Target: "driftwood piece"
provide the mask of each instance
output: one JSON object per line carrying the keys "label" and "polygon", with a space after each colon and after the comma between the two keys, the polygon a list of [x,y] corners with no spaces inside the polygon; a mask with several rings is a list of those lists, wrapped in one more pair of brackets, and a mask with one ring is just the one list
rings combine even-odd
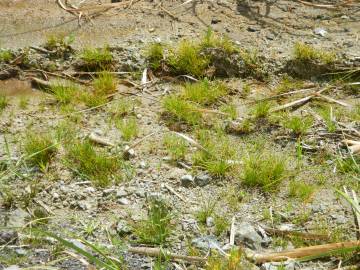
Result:
{"label": "driftwood piece", "polygon": [[34,88],[41,89],[49,89],[51,87],[51,83],[48,81],[42,80],[38,78],[34,77],[31,78],[31,83]]}
{"label": "driftwood piece", "polygon": [[93,131],[88,137],[90,141],[94,142],[101,145],[114,147],[115,145],[113,143],[102,137],[101,137],[95,133]]}
{"label": "driftwood piece", "polygon": [[129,247],[127,251],[131,253],[149,256],[152,257],[158,257],[164,254],[165,255],[169,258],[173,260],[181,260],[193,263],[203,263],[207,261],[206,258],[204,258],[196,256],[191,256],[181,255],[173,253],[164,252],[160,249],[159,248],[141,247]]}
{"label": "driftwood piece", "polygon": [[279,252],[264,254],[248,254],[247,257],[256,263],[274,262],[285,261],[289,259],[299,259],[307,257],[317,256],[321,256],[323,254],[332,254],[330,253],[341,249],[360,248],[360,241],[352,241],[348,242],[343,242],[319,245],[301,248],[294,249],[294,250]]}
{"label": "driftwood piece", "polygon": [[351,152],[351,153],[355,154],[360,153],[360,141],[348,140],[343,140],[342,143],[344,143],[348,148]]}

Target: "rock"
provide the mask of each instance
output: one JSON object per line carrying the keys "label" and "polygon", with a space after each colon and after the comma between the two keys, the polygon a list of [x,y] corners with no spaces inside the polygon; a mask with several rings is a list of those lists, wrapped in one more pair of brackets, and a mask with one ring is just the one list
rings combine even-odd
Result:
{"label": "rock", "polygon": [[214,218],[212,217],[207,217],[206,220],[206,226],[209,227],[210,227],[214,226]]}
{"label": "rock", "polygon": [[84,191],[88,193],[94,193],[96,190],[92,187],[87,187],[87,189],[86,187]]}
{"label": "rock", "polygon": [[125,220],[120,220],[117,224],[116,229],[117,233],[121,236],[123,236],[123,235],[131,233],[131,228],[127,223]]}
{"label": "rock", "polygon": [[181,183],[181,185],[185,187],[189,187],[194,186],[194,179],[192,175],[186,174],[187,175],[183,175],[180,179]]}
{"label": "rock", "polygon": [[28,253],[25,249],[21,248],[17,248],[19,249],[15,249],[16,254],[22,256],[24,256],[28,254]]}
{"label": "rock", "polygon": [[257,233],[255,229],[251,224],[246,222],[243,222],[237,225],[237,229],[235,233],[235,241],[237,244],[241,244],[238,242],[245,244],[250,248],[256,250],[260,248],[263,241],[262,237]]}
{"label": "rock", "polygon": [[336,223],[341,224],[345,224],[347,221],[346,217],[342,215],[338,214],[332,214],[330,215],[333,220],[335,220]]}
{"label": "rock", "polygon": [[196,247],[197,248],[205,250],[214,249],[220,249],[220,244],[214,236],[201,236],[203,237],[199,237],[192,240],[192,245]]}
{"label": "rock", "polygon": [[11,245],[16,244],[16,243],[18,239],[18,233],[16,231],[12,231],[8,230],[10,231],[0,231],[0,245],[10,244]]}
{"label": "rock", "polygon": [[178,168],[173,168],[170,172],[168,177],[170,178],[168,179],[178,179],[182,176],[187,174],[186,170]]}
{"label": "rock", "polygon": [[147,165],[145,161],[141,161],[139,164],[139,167],[143,169],[147,168]]}
{"label": "rock", "polygon": [[195,177],[195,184],[198,186],[202,187],[207,185],[211,182],[211,178],[208,174],[204,173],[200,174],[196,176]]}
{"label": "rock", "polygon": [[80,209],[85,211],[90,209],[91,207],[90,203],[89,203],[85,201],[79,201],[81,202],[77,202],[79,203],[77,204],[79,208]]}
{"label": "rock", "polygon": [[124,152],[123,153],[123,157],[125,160],[129,160],[131,158],[135,157],[136,153],[135,155],[135,150],[129,147],[130,146],[125,146]]}
{"label": "rock", "polygon": [[138,197],[143,198],[146,196],[146,193],[144,189],[139,189],[135,191],[135,193]]}
{"label": "rock", "polygon": [[55,191],[52,195],[54,201],[58,200],[60,197],[61,196],[57,193]]}
{"label": "rock", "polygon": [[111,188],[103,190],[103,196],[105,197],[109,195],[115,191],[115,189]]}
{"label": "rock", "polygon": [[251,32],[255,32],[259,31],[259,28],[254,26],[248,26],[247,29],[247,31]]}
{"label": "rock", "polygon": [[126,196],[129,194],[123,189],[121,189],[117,191],[116,194],[116,198],[121,198]]}
{"label": "rock", "polygon": [[13,211],[12,212],[10,215],[9,220],[7,224],[8,227],[23,227],[26,223],[27,222],[26,219],[30,218],[30,215],[25,211],[21,209],[17,209]]}
{"label": "rock", "polygon": [[287,270],[294,270],[296,269],[296,265],[294,261],[291,261],[287,262],[276,262],[264,263],[261,268],[261,270],[276,270],[280,269]]}
{"label": "rock", "polygon": [[327,33],[327,31],[323,28],[315,28],[314,30],[314,34],[319,35],[323,37],[325,37]]}
{"label": "rock", "polygon": [[126,198],[121,198],[117,200],[118,203],[122,205],[129,205],[130,203],[130,201]]}
{"label": "rock", "polygon": [[221,22],[221,20],[217,18],[212,18],[211,23],[212,24],[216,24],[220,22]]}

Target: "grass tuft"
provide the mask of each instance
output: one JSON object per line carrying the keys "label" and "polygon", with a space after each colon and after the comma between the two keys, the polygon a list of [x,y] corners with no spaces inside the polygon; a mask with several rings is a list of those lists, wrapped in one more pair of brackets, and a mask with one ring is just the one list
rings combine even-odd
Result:
{"label": "grass tuft", "polygon": [[257,119],[262,118],[264,118],[268,116],[270,112],[271,107],[271,103],[267,101],[262,101],[260,102],[259,102],[254,106],[252,111],[253,117]]}
{"label": "grass tuft", "polygon": [[241,249],[234,249],[230,251],[230,256],[226,257],[217,255],[213,255],[209,258],[205,269],[208,270],[236,270],[253,269],[253,266],[247,265],[245,264],[249,264],[245,261],[243,263],[242,257],[243,257]]}
{"label": "grass tuft", "polygon": [[148,212],[148,219],[144,220],[137,225],[135,229],[135,233],[138,237],[141,243],[145,244],[160,245],[165,244],[172,231],[172,226],[170,223],[172,216],[169,206],[163,201],[159,199],[151,199],[149,203]]}
{"label": "grass tuft", "polygon": [[134,138],[138,135],[139,129],[137,123],[136,118],[132,117],[131,118],[125,119],[121,119],[117,121],[116,122],[115,124],[116,126],[120,131],[124,140],[127,141],[129,141]]}
{"label": "grass tuft", "polygon": [[105,72],[101,72],[99,76],[93,82],[94,91],[95,95],[100,96],[104,96],[112,94],[115,92],[116,92],[116,81],[114,77],[111,73],[104,71]]}
{"label": "grass tuft", "polygon": [[206,79],[205,79],[195,83],[187,83],[184,88],[183,97],[187,100],[198,103],[202,105],[209,105],[215,102],[220,98],[227,94],[229,90],[226,85],[220,82],[210,82]]}
{"label": "grass tuft", "polygon": [[315,190],[315,186],[307,184],[307,183],[292,181],[290,184],[289,196],[301,199],[302,201],[306,201],[310,199]]}
{"label": "grass tuft", "polygon": [[0,113],[8,106],[9,102],[8,103],[8,99],[5,95],[1,95],[0,93]]}
{"label": "grass tuft", "polygon": [[10,62],[14,57],[11,51],[9,50],[0,50],[0,63],[3,62]]}
{"label": "grass tuft", "polygon": [[80,91],[80,89],[76,84],[70,83],[56,83],[58,84],[51,85],[50,90],[49,90],[54,96],[57,102],[63,105],[68,104],[74,101]]}
{"label": "grass tuft", "polygon": [[297,135],[303,135],[307,133],[307,132],[311,127],[313,123],[313,118],[311,117],[307,117],[293,116],[283,122],[283,126],[289,129],[294,133]]}
{"label": "grass tuft", "polygon": [[83,142],[76,142],[68,146],[66,163],[72,169],[76,171],[79,175],[89,179],[97,186],[104,187],[108,186],[115,175],[118,177],[117,173],[123,164],[122,159],[118,156],[111,156],[104,151],[96,151],[93,145],[87,140]]}
{"label": "grass tuft", "polygon": [[198,110],[197,106],[187,101],[183,100],[179,97],[176,95],[172,95],[165,97],[163,101],[163,107],[170,118],[172,118],[176,121],[181,121],[186,123],[190,125],[200,125],[202,122],[202,115],[200,111]]}
{"label": "grass tuft", "polygon": [[145,56],[146,56],[148,63],[149,61],[150,66],[153,70],[157,70],[160,69],[161,65],[161,63],[164,59],[164,50],[165,48],[163,44],[159,43],[154,43],[150,45],[145,52]]}
{"label": "grass tuft", "polygon": [[85,48],[82,53],[81,52],[80,58],[84,61],[83,68],[89,71],[111,70],[114,59],[109,49],[109,47],[106,47],[102,48]]}
{"label": "grass tuft", "polygon": [[163,143],[166,148],[166,150],[174,161],[180,160],[184,160],[187,150],[187,144],[185,140],[175,135],[171,134],[166,134],[163,140]]}
{"label": "grass tuft", "polygon": [[247,156],[243,161],[244,162],[243,169],[243,174],[242,178],[245,185],[251,187],[258,187],[266,191],[275,191],[279,187],[285,176],[286,170],[286,162],[285,158],[277,154],[272,153],[265,151],[262,152],[258,149],[252,153]]}
{"label": "grass tuft", "polygon": [[193,157],[194,164],[208,171],[212,175],[216,177],[225,177],[235,165],[230,161],[235,159],[237,152],[229,138],[224,134],[220,132],[216,134],[206,130],[204,130],[199,132],[198,137],[200,143],[207,151],[202,150],[195,153]]}
{"label": "grass tuft", "polygon": [[39,166],[41,168],[45,168],[48,163],[49,163],[56,153],[57,149],[51,136],[47,133],[41,133],[29,132],[26,137],[24,144],[24,149],[27,156],[27,160],[33,165]]}
{"label": "grass tuft", "polygon": [[336,56],[335,54],[331,52],[327,52],[319,49],[314,48],[313,46],[309,45],[299,42],[297,42],[294,47],[294,58],[299,61],[302,62],[306,63],[313,62],[317,62],[321,64],[329,65],[334,63],[336,60]]}

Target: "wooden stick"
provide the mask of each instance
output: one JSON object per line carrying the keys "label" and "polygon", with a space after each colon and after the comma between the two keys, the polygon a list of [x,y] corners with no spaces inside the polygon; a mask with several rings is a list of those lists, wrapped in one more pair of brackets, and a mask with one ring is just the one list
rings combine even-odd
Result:
{"label": "wooden stick", "polygon": [[302,239],[319,240],[328,240],[329,238],[329,236],[324,234],[318,234],[306,233],[295,231],[286,230],[282,230],[270,228],[264,228],[264,230],[268,233],[272,235],[288,236],[292,236],[301,237]]}
{"label": "wooden stick", "polygon": [[91,133],[88,137],[90,141],[94,142],[101,145],[114,147],[116,145],[111,142],[110,142],[104,138],[101,137],[94,133]]}
{"label": "wooden stick", "polygon": [[327,96],[321,94],[317,94],[317,96],[321,98],[326,100],[327,101],[332,103],[336,103],[345,107],[351,107],[350,105],[344,102],[340,101],[337,100]]}
{"label": "wooden stick", "polygon": [[185,202],[187,202],[187,200],[173,189],[172,187],[166,184],[163,185],[172,193],[180,199]]}
{"label": "wooden stick", "polygon": [[306,103],[312,99],[313,97],[313,95],[311,95],[298,100],[296,100],[292,102],[276,107],[270,110],[270,112],[275,112],[289,108],[299,105],[302,105]]}
{"label": "wooden stick", "polygon": [[343,242],[319,245],[302,248],[299,248],[289,251],[280,252],[264,254],[248,254],[247,257],[252,260],[256,263],[275,262],[281,261],[285,261],[289,259],[298,259],[306,257],[315,256],[319,256],[325,253],[333,252],[345,248],[360,248],[360,241],[351,241],[349,242]]}
{"label": "wooden stick", "polygon": [[179,254],[165,252],[165,253],[160,249],[159,248],[139,247],[130,247],[129,249],[128,247],[128,252],[142,255],[146,255],[152,257],[158,257],[162,255],[164,255],[174,260],[182,260],[194,263],[203,263],[207,261],[206,259],[201,257],[195,256],[177,255]]}

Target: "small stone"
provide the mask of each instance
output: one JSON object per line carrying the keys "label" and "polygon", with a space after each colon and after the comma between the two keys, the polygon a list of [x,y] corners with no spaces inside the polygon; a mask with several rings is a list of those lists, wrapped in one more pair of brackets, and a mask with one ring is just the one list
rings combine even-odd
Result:
{"label": "small stone", "polygon": [[264,263],[261,268],[261,270],[276,270],[280,269],[289,270],[295,270],[296,265],[294,261],[290,261],[288,262],[274,262]]}
{"label": "small stone", "polygon": [[111,188],[103,190],[103,196],[105,197],[109,195],[115,191],[115,189]]}
{"label": "small stone", "polygon": [[183,175],[180,179],[181,181],[181,185],[185,187],[195,186],[194,185],[194,179],[192,175],[186,174],[187,175]]}
{"label": "small stone", "polygon": [[84,191],[88,193],[94,193],[96,190],[92,187],[87,187],[87,189],[86,187]]}
{"label": "small stone", "polygon": [[22,256],[28,255],[26,254],[28,253],[25,249],[21,248],[17,248],[19,249],[15,249],[16,254]]}
{"label": "small stone", "polygon": [[321,35],[319,36],[325,37],[327,33],[327,31],[323,28],[316,28],[315,27],[314,32],[316,35]]}
{"label": "small stone", "polygon": [[23,227],[26,223],[26,221],[30,216],[27,212],[21,209],[17,209],[13,211],[12,211],[10,215],[9,220],[7,224],[7,227],[14,227],[12,228],[19,227]]}
{"label": "small stone", "polygon": [[235,240],[237,243],[240,242],[247,245],[250,248],[255,250],[260,248],[263,241],[262,237],[257,233],[255,229],[251,224],[246,222],[242,222],[237,226],[237,230],[235,234]]}
{"label": "small stone", "polygon": [[155,28],[150,28],[149,31],[151,33],[155,31]]}
{"label": "small stone", "polygon": [[139,189],[135,191],[135,193],[138,197],[143,198],[146,196],[146,193],[144,189]]}
{"label": "small stone", "polygon": [[123,189],[121,189],[117,191],[116,194],[116,198],[121,198],[126,196],[129,194]]}
{"label": "small stone", "polygon": [[198,186],[202,187],[207,185],[211,182],[211,178],[208,174],[204,173],[202,174],[198,174],[200,175],[195,176],[195,184]]}
{"label": "small stone", "polygon": [[145,161],[141,161],[139,164],[139,167],[143,169],[147,168],[147,165]]}
{"label": "small stone", "polygon": [[82,201],[78,202],[78,204],[79,209],[80,209],[85,211],[90,209],[91,207],[91,206],[88,202],[84,201]]}
{"label": "small stone", "polygon": [[52,195],[52,196],[54,200],[58,200],[60,197],[61,196],[57,193],[55,191]]}
{"label": "small stone", "polygon": [[3,269],[5,270],[20,270],[20,267],[16,265],[12,265],[6,268]]}
{"label": "small stone", "polygon": [[125,146],[124,153],[123,152],[123,157],[125,160],[129,160],[130,158],[135,157],[136,153],[135,155],[135,150],[129,147],[130,146]]}
{"label": "small stone", "polygon": [[192,240],[192,245],[197,248],[205,250],[214,249],[220,249],[220,245],[216,238],[213,236],[201,236],[203,237],[199,237]]}
{"label": "small stone", "polygon": [[247,29],[247,31],[251,32],[255,32],[259,31],[259,28],[252,26],[248,26]]}
{"label": "small stone", "polygon": [[0,231],[0,245],[11,244],[16,244],[16,243],[18,239],[18,233],[15,231]]}
{"label": "small stone", "polygon": [[217,18],[212,18],[211,23],[212,24],[216,24],[220,22],[221,22],[221,20]]}
{"label": "small stone", "polygon": [[209,227],[213,227],[214,225],[214,218],[212,217],[207,217],[206,220],[206,226]]}
{"label": "small stone", "polygon": [[129,226],[128,225],[126,221],[124,220],[120,220],[117,224],[116,230],[119,235],[122,236],[126,234],[132,233],[131,232],[131,227]]}
{"label": "small stone", "polygon": [[129,205],[130,203],[130,201],[126,198],[120,198],[117,202],[122,205]]}

